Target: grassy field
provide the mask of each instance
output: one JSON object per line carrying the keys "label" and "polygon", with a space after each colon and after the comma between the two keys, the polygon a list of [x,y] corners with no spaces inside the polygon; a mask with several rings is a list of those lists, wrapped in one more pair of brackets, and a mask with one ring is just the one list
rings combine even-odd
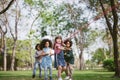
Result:
{"label": "grassy field", "polygon": [[[100,71],[101,70],[97,71],[99,70],[96,70],[92,71],[74,71],[73,78],[73,80],[120,80],[120,78],[114,78],[112,77],[114,73],[114,72]],[[11,72],[13,71],[9,71],[3,72],[5,71],[0,71],[0,80],[44,80],[42,77],[42,79],[38,77],[38,72],[37,70],[37,74],[36,78],[32,79],[32,71],[17,71]],[[54,75],[56,75],[56,71],[53,71],[53,77],[54,79],[52,80],[57,80],[56,76]],[[65,76],[64,72],[62,75],[63,79]]]}

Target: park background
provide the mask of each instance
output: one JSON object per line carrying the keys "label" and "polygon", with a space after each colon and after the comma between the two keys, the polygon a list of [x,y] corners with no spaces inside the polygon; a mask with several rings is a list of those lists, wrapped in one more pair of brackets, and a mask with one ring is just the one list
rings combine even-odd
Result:
{"label": "park background", "polygon": [[[75,70],[74,79],[79,80],[81,79],[84,80],[94,79],[99,80],[117,80],[113,78],[119,77],[116,79],[119,79],[120,75],[120,57],[119,59],[120,46],[120,0],[65,0],[4,0],[0,1],[0,63],[0,78],[3,80],[9,79],[18,80],[16,79],[25,80],[30,80],[31,78],[34,60],[35,46],[38,42],[39,44],[41,40],[47,36],[50,39],[54,42],[54,38],[58,35],[62,36],[63,40],[70,38],[73,42],[73,46],[72,46],[74,54],[75,60],[74,68]],[[54,77],[56,72],[57,71],[54,71]],[[23,75],[26,78],[22,78]]]}

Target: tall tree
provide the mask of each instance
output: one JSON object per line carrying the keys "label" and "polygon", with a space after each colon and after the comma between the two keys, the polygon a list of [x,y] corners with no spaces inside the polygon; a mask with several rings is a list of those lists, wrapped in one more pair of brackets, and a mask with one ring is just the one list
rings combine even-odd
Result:
{"label": "tall tree", "polygon": [[4,26],[5,28],[5,32],[4,30],[1,26],[0,24],[0,26],[1,38],[1,49],[0,53],[1,51],[4,56],[4,61],[3,59],[4,63],[4,64],[3,68],[5,72],[7,69],[6,70],[7,66],[6,53],[6,40],[5,36],[7,32],[7,28],[8,27]]}
{"label": "tall tree", "polygon": [[[116,0],[110,0],[111,12],[112,10],[113,23],[110,22],[110,21],[107,15],[105,13],[104,15],[106,22],[107,25],[111,35],[113,42],[113,52],[114,56],[115,70],[115,77],[120,77],[120,70],[119,63],[120,65],[119,61],[119,57],[118,46],[118,36],[117,38],[118,34],[118,29],[117,31],[118,27],[118,17],[116,4],[117,6],[119,5],[115,3],[117,3]],[[100,0],[99,0],[100,2],[101,7],[104,13],[105,11],[106,13],[105,8],[103,5],[103,2]],[[111,23],[112,24],[114,25],[112,27]]]}
{"label": "tall tree", "polygon": [[118,24],[118,14],[120,2],[119,4],[118,0],[89,0],[90,4],[90,6],[91,4],[93,8],[94,6],[94,11],[96,8],[96,12],[97,12],[101,11],[101,8],[100,10],[99,3],[102,9],[102,12],[97,18],[97,19],[104,18],[105,18],[105,19],[107,26],[108,29],[112,39],[113,47],[114,62],[115,66],[115,75],[113,76],[118,77],[120,77],[120,73],[119,60],[118,45],[118,27],[119,29]]}
{"label": "tall tree", "polygon": [[15,28],[14,32],[12,28],[13,25],[10,25],[10,21],[8,19],[8,27],[10,31],[10,33],[12,37],[14,42],[13,43],[12,53],[11,66],[11,70],[14,71],[15,58],[16,50],[16,46],[17,48],[16,44],[18,35],[18,23],[20,15],[20,7],[19,9],[18,1],[16,1],[16,3],[14,7],[15,7],[15,13],[14,11],[15,15],[14,17],[15,17],[14,21],[15,19],[14,24],[14,30]]}

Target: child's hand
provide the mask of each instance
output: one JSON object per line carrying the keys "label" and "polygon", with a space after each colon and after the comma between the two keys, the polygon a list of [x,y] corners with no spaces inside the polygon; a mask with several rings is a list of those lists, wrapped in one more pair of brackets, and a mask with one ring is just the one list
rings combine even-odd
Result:
{"label": "child's hand", "polygon": [[59,49],[59,46],[56,46],[56,49]]}

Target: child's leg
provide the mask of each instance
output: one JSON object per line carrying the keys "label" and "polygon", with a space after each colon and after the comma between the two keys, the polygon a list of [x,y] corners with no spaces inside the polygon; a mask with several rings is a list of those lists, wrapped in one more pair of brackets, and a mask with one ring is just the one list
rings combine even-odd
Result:
{"label": "child's leg", "polygon": [[58,78],[62,77],[61,76],[62,68],[61,66],[58,66]]}
{"label": "child's leg", "polygon": [[45,66],[44,71],[44,80],[47,80],[48,78],[47,66],[46,68]]}
{"label": "child's leg", "polygon": [[73,71],[73,67],[70,63],[69,65],[69,69],[70,77],[72,77]]}
{"label": "child's leg", "polygon": [[66,71],[65,69],[66,76],[69,76],[69,64],[66,64]]}
{"label": "child's leg", "polygon": [[62,72],[65,71],[66,71],[66,66],[62,67]]}
{"label": "child's leg", "polygon": [[41,64],[39,64],[39,77],[42,77],[42,73]]}
{"label": "child's leg", "polygon": [[36,71],[38,64],[37,62],[34,63],[33,74],[33,79],[35,77],[36,73]]}
{"label": "child's leg", "polygon": [[49,76],[50,80],[52,80],[52,66],[48,67],[49,69]]}

